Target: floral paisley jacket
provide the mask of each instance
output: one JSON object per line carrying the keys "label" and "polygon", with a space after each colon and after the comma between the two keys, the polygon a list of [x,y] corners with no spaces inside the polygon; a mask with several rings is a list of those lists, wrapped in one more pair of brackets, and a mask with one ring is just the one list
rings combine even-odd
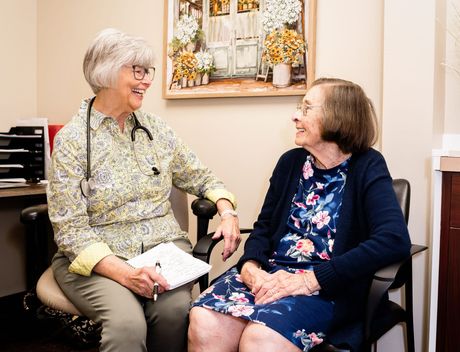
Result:
{"label": "floral paisley jacket", "polygon": [[[83,195],[79,184],[86,176],[87,155],[86,120],[88,101],[84,100],[76,116],[58,132],[55,138],[47,193],[50,219],[52,223],[59,252],[65,254],[70,261],[69,271],[83,275],[89,276],[94,266],[107,255],[114,254],[124,259],[129,259],[139,254],[142,248],[148,249],[160,243],[188,237],[186,232],[182,231],[172,212],[169,197],[173,185],[189,193],[207,198],[215,202],[221,198],[226,198],[235,205],[234,197],[207,167],[203,165],[195,155],[162,119],[142,111],[135,112],[139,122],[152,133],[152,142],[143,130],[137,130],[134,142],[131,138],[131,131],[135,124],[132,116],[127,118],[123,133],[114,119],[104,115],[93,108],[91,114],[91,173],[96,185],[87,198]],[[160,170],[160,175],[153,175],[152,166]]]}

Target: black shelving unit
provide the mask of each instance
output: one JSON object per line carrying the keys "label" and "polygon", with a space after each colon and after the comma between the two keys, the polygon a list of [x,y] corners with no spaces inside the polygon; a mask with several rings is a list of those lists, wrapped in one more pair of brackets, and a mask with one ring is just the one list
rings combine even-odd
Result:
{"label": "black shelving unit", "polygon": [[21,126],[19,127],[13,127],[7,132],[0,132],[0,180],[10,178],[23,178],[30,182],[37,182],[45,178],[45,151],[44,130],[44,126]]}

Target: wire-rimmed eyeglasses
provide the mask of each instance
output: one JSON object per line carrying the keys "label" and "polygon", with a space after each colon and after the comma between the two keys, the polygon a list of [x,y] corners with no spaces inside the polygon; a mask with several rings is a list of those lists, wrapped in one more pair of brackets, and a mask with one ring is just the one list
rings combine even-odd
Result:
{"label": "wire-rimmed eyeglasses", "polygon": [[322,105],[314,105],[303,103],[298,103],[296,109],[296,114],[301,116],[305,116],[309,113],[307,112],[315,108],[321,108],[324,106]]}
{"label": "wire-rimmed eyeglasses", "polygon": [[132,65],[132,67],[133,75],[135,79],[140,81],[144,79],[146,75],[150,81],[153,81],[155,74],[155,67],[145,67],[138,65]]}

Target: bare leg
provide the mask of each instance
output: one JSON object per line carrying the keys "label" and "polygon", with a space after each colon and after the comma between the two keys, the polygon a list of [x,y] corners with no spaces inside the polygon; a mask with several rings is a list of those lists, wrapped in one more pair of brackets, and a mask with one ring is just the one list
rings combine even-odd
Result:
{"label": "bare leg", "polygon": [[299,352],[301,350],[286,338],[274,330],[261,324],[249,322],[244,330],[240,340],[239,348],[239,352],[275,352],[279,351],[288,352]]}
{"label": "bare leg", "polygon": [[238,351],[238,346],[241,335],[248,322],[248,321],[228,315],[216,312],[206,308],[198,307],[193,307],[190,312],[190,323],[188,333],[188,352],[234,352]]}

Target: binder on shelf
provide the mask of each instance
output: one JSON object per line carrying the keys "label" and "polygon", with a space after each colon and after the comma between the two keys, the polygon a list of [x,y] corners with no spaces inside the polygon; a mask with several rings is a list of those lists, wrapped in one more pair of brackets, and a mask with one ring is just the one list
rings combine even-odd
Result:
{"label": "binder on shelf", "polygon": [[0,180],[10,178],[23,178],[29,182],[37,182],[45,178],[45,151],[44,126],[18,126],[10,128],[9,132],[0,132]]}

